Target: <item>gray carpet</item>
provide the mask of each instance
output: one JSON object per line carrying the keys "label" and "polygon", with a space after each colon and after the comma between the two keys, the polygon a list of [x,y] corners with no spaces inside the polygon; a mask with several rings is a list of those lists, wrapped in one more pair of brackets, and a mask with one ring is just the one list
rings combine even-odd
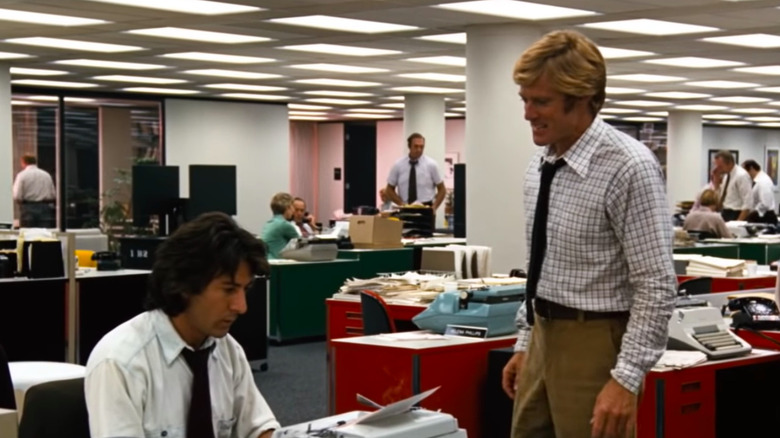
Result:
{"label": "gray carpet", "polygon": [[254,377],[258,387],[283,427],[328,416],[327,395],[327,376],[326,345],[324,341],[282,346],[270,346],[268,354],[268,371],[255,371]]}

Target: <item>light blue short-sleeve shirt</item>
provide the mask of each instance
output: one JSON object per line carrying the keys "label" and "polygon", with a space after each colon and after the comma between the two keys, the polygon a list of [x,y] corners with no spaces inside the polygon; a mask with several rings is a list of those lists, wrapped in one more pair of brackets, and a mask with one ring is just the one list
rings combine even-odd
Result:
{"label": "light blue short-sleeve shirt", "polygon": [[[443,181],[440,175],[438,164],[432,159],[423,154],[418,160],[418,164],[416,165],[417,201],[424,202],[434,201],[436,193],[436,186]],[[395,187],[399,195],[404,202],[408,204],[409,176],[411,166],[409,157],[405,156],[397,161],[393,166],[388,177],[387,183]]]}

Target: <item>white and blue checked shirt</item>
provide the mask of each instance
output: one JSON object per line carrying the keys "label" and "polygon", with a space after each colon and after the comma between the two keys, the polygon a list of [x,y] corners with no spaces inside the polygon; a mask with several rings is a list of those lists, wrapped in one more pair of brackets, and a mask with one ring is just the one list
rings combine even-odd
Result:
{"label": "white and blue checked shirt", "polygon": [[[608,125],[597,117],[583,135],[563,156],[568,164],[557,172],[552,184],[547,229],[547,247],[537,290],[537,296],[565,306],[592,311],[630,311],[630,317],[615,368],[611,372],[613,379],[636,394],[647,373],[662,355],[667,343],[668,322],[675,304],[676,282],[672,256],[672,227],[662,172],[656,158],[646,146]],[[527,170],[524,188],[527,242],[530,242],[539,186],[541,163],[545,160],[551,161],[556,158],[548,146],[535,153]],[[530,338],[530,330],[525,319],[525,306],[521,306],[516,319],[520,334],[514,351],[525,351]]]}

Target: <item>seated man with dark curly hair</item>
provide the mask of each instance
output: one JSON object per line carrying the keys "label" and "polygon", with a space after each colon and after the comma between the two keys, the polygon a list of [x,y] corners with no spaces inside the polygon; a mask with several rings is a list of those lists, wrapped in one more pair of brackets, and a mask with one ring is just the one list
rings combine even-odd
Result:
{"label": "seated man with dark curly hair", "polygon": [[227,332],[236,318],[247,311],[246,294],[258,274],[266,273],[268,269],[264,244],[222,213],[207,213],[181,227],[159,247],[150,278],[147,299],[147,311],[122,324],[104,336],[91,353],[87,364],[85,390],[92,438],[118,437],[217,438],[269,438],[280,425],[255,384],[249,363],[242,348]]}

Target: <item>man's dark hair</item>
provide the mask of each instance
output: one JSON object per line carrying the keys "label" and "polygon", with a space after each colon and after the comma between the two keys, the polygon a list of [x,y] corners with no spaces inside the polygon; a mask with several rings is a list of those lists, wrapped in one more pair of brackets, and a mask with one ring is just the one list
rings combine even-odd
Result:
{"label": "man's dark hair", "polygon": [[726,150],[721,150],[716,153],[715,158],[718,158],[722,160],[725,164],[730,164],[728,165],[734,164],[734,158],[730,151]]}
{"label": "man's dark hair", "polygon": [[188,306],[189,297],[202,293],[211,281],[217,277],[226,274],[234,276],[241,262],[247,262],[252,275],[268,274],[265,245],[262,241],[237,225],[235,221],[224,213],[212,212],[202,214],[194,220],[183,225],[160,245],[155,254],[155,261],[149,279],[146,307],[148,310],[161,309],[169,316],[175,316],[183,312]]}
{"label": "man's dark hair", "polygon": [[414,132],[416,133],[412,133],[407,139],[407,144],[409,149],[410,148],[412,144],[413,140],[417,139],[419,138],[424,140],[425,138],[420,133]]}
{"label": "man's dark hair", "polygon": [[25,163],[27,165],[36,165],[37,163],[37,159],[34,155],[30,154],[25,154],[21,157],[21,161]]}
{"label": "man's dark hair", "polygon": [[752,159],[748,159],[742,163],[743,168],[746,170],[751,170],[760,171],[761,167],[756,161]]}

